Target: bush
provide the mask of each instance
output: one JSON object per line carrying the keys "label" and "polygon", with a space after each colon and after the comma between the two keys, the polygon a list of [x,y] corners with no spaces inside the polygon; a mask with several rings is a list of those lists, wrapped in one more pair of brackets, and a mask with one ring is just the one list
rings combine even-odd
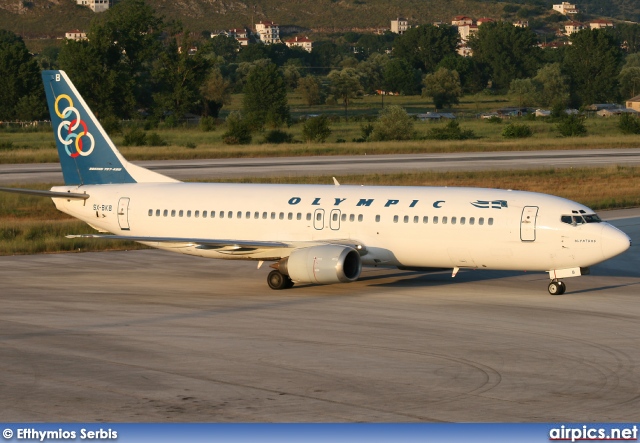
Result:
{"label": "bush", "polygon": [[565,137],[578,136],[585,136],[587,133],[586,127],[584,124],[584,119],[575,115],[566,115],[566,117],[561,120],[561,122],[556,125],[557,130]]}
{"label": "bush", "polygon": [[532,136],[533,132],[528,125],[513,123],[509,123],[504,129],[501,135],[506,138],[524,138]]}
{"label": "bush", "polygon": [[634,115],[625,113],[621,115],[618,125],[619,129],[625,134],[640,134],[640,119]]}
{"label": "bush", "polygon": [[504,121],[499,117],[494,115],[487,119],[485,120],[489,123],[496,124],[500,124]]}
{"label": "bush", "polygon": [[178,122],[177,118],[173,115],[169,115],[164,121],[164,126],[167,128],[175,128],[178,126]]}
{"label": "bush", "polygon": [[293,143],[293,136],[287,132],[277,129],[269,131],[265,136],[264,141],[266,143],[280,144],[283,143]]}
{"label": "bush", "polygon": [[103,128],[109,135],[122,133],[122,126],[120,120],[113,116],[109,116],[111,117],[107,117],[100,122]]}
{"label": "bush", "polygon": [[374,129],[374,128],[373,124],[369,123],[365,125],[362,125],[360,129],[361,129],[362,139],[366,141],[367,140],[368,140]]}
{"label": "bush", "polygon": [[304,140],[308,142],[317,142],[321,143],[325,142],[332,132],[329,126],[329,119],[324,115],[310,118],[304,122],[302,133]]}
{"label": "bush", "polygon": [[148,118],[150,119],[145,120],[143,126],[144,130],[149,131],[147,130],[156,129],[158,126],[159,122],[157,119],[153,118]]}
{"label": "bush", "polygon": [[240,144],[250,144],[252,139],[250,128],[246,121],[243,120],[240,114],[236,112],[232,112],[226,119],[227,131],[222,135],[224,143],[233,145]]}
{"label": "bush", "polygon": [[166,140],[161,137],[158,133],[153,132],[149,134],[146,140],[148,145],[151,146],[167,146],[168,144]]}
{"label": "bush", "polygon": [[445,127],[441,128],[434,128],[428,131],[426,137],[427,139],[442,140],[462,140],[478,138],[472,130],[462,130],[460,127],[458,122],[452,119]]}
{"label": "bush", "polygon": [[373,129],[369,138],[374,141],[409,140],[415,138],[415,132],[413,126],[414,122],[404,109],[399,106],[388,106],[381,111],[378,121],[373,125]]}
{"label": "bush", "polygon": [[186,148],[190,149],[194,149],[198,146],[195,143],[191,142],[187,142],[185,145]]}
{"label": "bush", "polygon": [[122,143],[125,146],[143,146],[147,144],[146,135],[144,131],[136,127],[134,127],[124,134],[124,139]]}
{"label": "bush", "polygon": [[208,116],[204,117],[202,117],[199,124],[200,128],[203,132],[207,132],[214,131],[216,126],[216,123],[215,118]]}

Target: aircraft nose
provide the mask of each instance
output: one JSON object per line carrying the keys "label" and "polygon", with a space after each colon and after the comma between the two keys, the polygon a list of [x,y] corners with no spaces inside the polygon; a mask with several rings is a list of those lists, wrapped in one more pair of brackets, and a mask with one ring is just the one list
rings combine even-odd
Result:
{"label": "aircraft nose", "polygon": [[601,235],[601,243],[603,255],[605,260],[621,254],[631,247],[631,239],[623,232],[608,223],[603,223]]}

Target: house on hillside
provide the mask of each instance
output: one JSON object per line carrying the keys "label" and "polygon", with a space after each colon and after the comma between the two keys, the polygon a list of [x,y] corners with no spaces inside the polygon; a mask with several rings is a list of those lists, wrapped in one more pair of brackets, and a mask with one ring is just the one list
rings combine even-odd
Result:
{"label": "house on hillside", "polygon": [[273,22],[269,21],[261,21],[255,25],[255,30],[258,35],[261,42],[265,44],[274,44],[280,42],[280,33],[279,26]]}
{"label": "house on hillside", "polygon": [[87,39],[86,32],[81,31],[77,29],[73,30],[72,30],[65,33],[65,39],[78,41],[81,40],[85,40]]}
{"label": "house on hillside", "polygon": [[460,15],[461,16],[456,16],[452,21],[452,26],[456,26],[473,25],[473,19],[469,17]]}
{"label": "house on hillside", "polygon": [[558,12],[564,15],[575,14],[579,13],[575,5],[576,4],[571,4],[567,2],[563,2],[560,4],[554,4],[553,6],[553,10]]}
{"label": "house on hillside", "polygon": [[638,95],[626,101],[626,108],[628,109],[632,109],[637,111],[640,112],[640,95]]}
{"label": "house on hillside", "polygon": [[486,23],[495,22],[495,20],[494,19],[485,17],[486,18],[481,18],[476,21],[477,26],[479,26]]}
{"label": "house on hillside", "polygon": [[94,12],[103,12],[109,9],[110,4],[109,0],[76,0],[77,5],[84,6],[90,8]]}
{"label": "house on hillside", "polygon": [[570,22],[564,26],[566,35],[569,36],[573,34],[582,30],[587,29],[586,25],[582,23],[574,21]]}
{"label": "house on hillside", "polygon": [[410,27],[408,23],[408,20],[404,18],[398,18],[394,20],[391,20],[390,25],[390,31],[393,33],[399,34],[401,35],[405,33]]}
{"label": "house on hillside", "polygon": [[287,47],[300,47],[308,52],[312,52],[313,46],[313,42],[307,37],[302,37],[296,36],[296,37],[286,40],[285,39],[285,43]]}
{"label": "house on hillside", "polygon": [[521,21],[516,21],[512,23],[514,27],[516,27],[525,28],[529,26],[529,22],[525,20]]}
{"label": "house on hillside", "polygon": [[601,29],[609,27],[614,27],[614,26],[613,22],[609,20],[599,19],[598,20],[594,20],[589,23],[590,28],[591,30],[596,29]]}

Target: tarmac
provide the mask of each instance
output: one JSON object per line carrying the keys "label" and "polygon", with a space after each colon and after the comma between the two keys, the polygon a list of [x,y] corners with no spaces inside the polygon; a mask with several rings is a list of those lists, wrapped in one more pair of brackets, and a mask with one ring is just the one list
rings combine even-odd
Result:
{"label": "tarmac", "polygon": [[266,286],[267,265],[258,270],[255,263],[208,260],[153,250],[0,257],[0,422],[569,422],[639,422],[640,418],[640,216],[639,210],[610,214],[635,243],[625,254],[592,268],[592,275],[566,280],[568,291],[560,297],[547,294],[547,274],[487,271],[462,271],[453,279],[449,273],[424,274],[394,270],[365,269],[359,282],[326,286],[302,285],[286,291],[272,291]]}

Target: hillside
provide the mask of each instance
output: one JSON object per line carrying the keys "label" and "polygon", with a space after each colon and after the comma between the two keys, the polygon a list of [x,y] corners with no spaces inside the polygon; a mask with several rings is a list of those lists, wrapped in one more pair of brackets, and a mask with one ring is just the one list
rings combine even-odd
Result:
{"label": "hillside", "polygon": [[[407,18],[411,24],[427,23],[435,21],[449,22],[455,15],[466,15],[477,18],[484,17],[500,18],[505,16],[505,7],[522,11],[519,15],[540,13],[547,14],[553,1],[529,0],[517,0],[511,3],[479,0],[372,0],[291,0],[284,2],[277,0],[147,0],[159,13],[169,19],[179,19],[191,31],[207,31],[244,26],[263,20],[271,20],[283,26],[294,25],[321,32],[345,31],[351,29],[370,30],[389,26],[389,21],[399,16]],[[0,28],[7,29],[22,35],[27,39],[35,39],[46,36],[50,38],[61,37],[65,31],[76,28],[86,30],[95,14],[86,8],[77,6],[73,0],[0,0]],[[576,3],[579,9],[592,16],[610,17],[621,20],[640,20],[640,3],[636,0],[583,0]],[[519,14],[509,14],[509,19]]]}

